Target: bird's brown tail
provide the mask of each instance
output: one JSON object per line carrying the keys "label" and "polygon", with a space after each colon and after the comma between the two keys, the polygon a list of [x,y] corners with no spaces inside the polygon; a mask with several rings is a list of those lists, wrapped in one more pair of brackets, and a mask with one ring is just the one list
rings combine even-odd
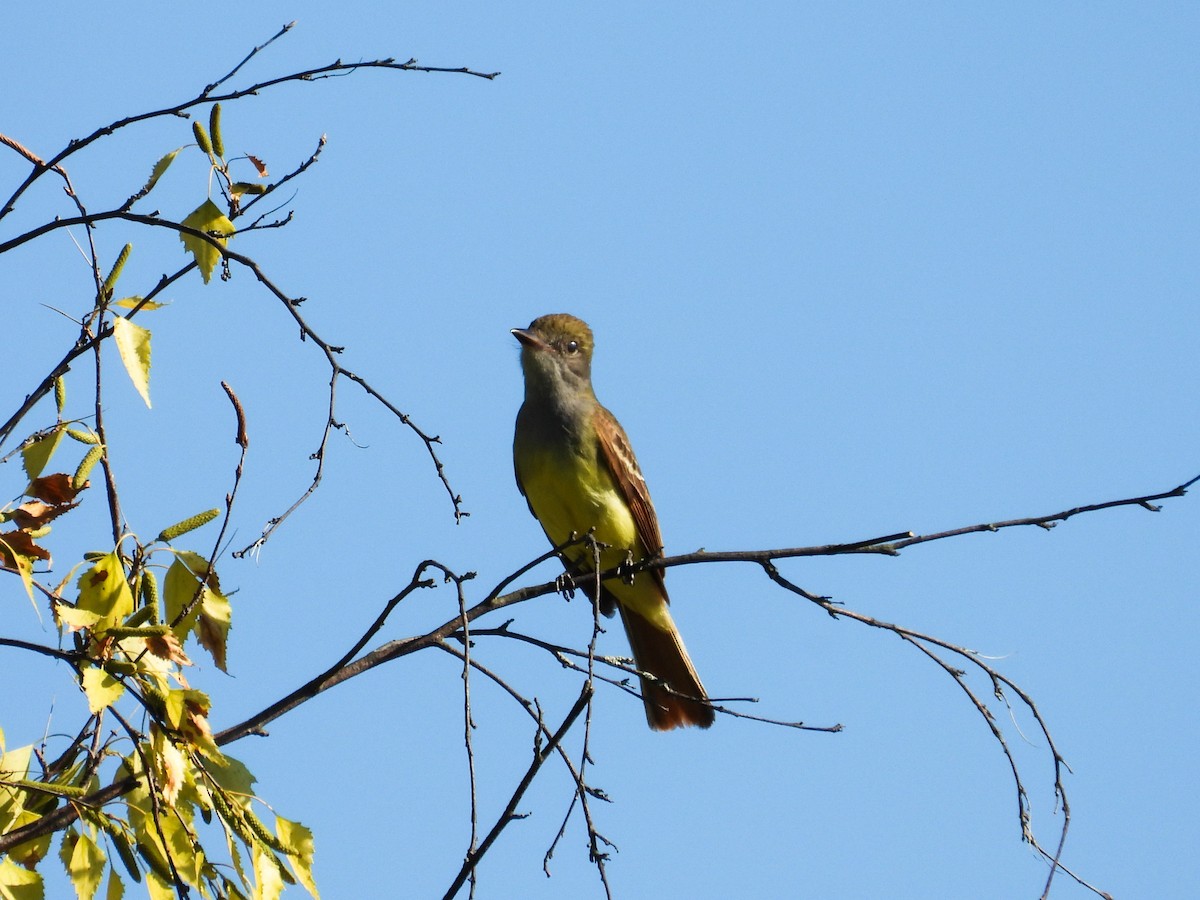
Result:
{"label": "bird's brown tail", "polygon": [[658,682],[641,677],[641,690],[650,729],[662,731],[690,725],[707,728],[714,723],[715,714],[677,630],[665,631],[618,603],[622,620],[638,669],[656,677]]}

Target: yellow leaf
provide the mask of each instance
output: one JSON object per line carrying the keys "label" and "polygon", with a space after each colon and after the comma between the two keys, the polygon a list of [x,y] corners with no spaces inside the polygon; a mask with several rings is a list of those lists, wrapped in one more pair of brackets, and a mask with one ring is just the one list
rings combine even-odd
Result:
{"label": "yellow leaf", "polygon": [[134,601],[121,560],[115,550],[96,560],[91,568],[82,574],[78,581],[80,596],[76,605],[78,609],[99,614],[109,626],[123,620],[133,612]]}
{"label": "yellow leaf", "polygon": [[[181,224],[196,231],[210,235],[221,248],[225,248],[227,238],[235,233],[234,225],[211,200],[206,200],[203,204],[186,217]],[[215,268],[221,257],[221,252],[211,241],[180,232],[180,237],[185,246],[185,250],[192,254],[201,272],[204,282],[208,283]]]}
{"label": "yellow leaf", "polygon": [[124,892],[124,888],[122,880],[115,869],[110,869],[105,896],[105,900],[123,900]]}
{"label": "yellow leaf", "polygon": [[[0,784],[0,835],[11,829],[24,811],[25,791]],[[28,767],[32,754],[32,746],[29,745],[0,754],[0,781],[13,781],[24,779],[28,773]]]}
{"label": "yellow leaf", "polygon": [[197,624],[197,637],[202,646],[209,652],[216,666],[223,672],[227,672],[226,663],[227,638],[231,623],[231,608],[228,598],[213,589],[206,589],[200,608],[200,615]]}
{"label": "yellow leaf", "polygon": [[59,623],[66,626],[71,633],[86,628],[92,628],[103,616],[98,613],[85,610],[81,610],[64,603],[56,602],[51,605],[56,619]]}
{"label": "yellow leaf", "polygon": [[256,845],[252,850],[256,882],[252,896],[253,900],[279,900],[283,887],[283,882],[278,863],[273,854]]}
{"label": "yellow leaf", "polygon": [[122,362],[134,385],[148,407],[150,408],[149,383],[151,360],[151,332],[121,316],[116,316],[113,321],[114,336]]}
{"label": "yellow leaf", "polygon": [[187,828],[178,816],[161,816],[160,822],[169,850],[177,869],[185,882],[194,885],[200,883],[201,872],[206,861],[203,849],[193,843]]}
{"label": "yellow leaf", "polygon": [[[28,773],[28,766],[32,756],[32,745],[27,745],[0,754],[0,780],[8,781],[24,779]],[[13,790],[5,785],[0,784],[0,804],[4,803],[4,798]]]}
{"label": "yellow leaf", "polygon": [[0,897],[4,900],[44,900],[44,893],[42,879],[38,873],[24,869],[8,859],[0,859]]}
{"label": "yellow leaf", "polygon": [[299,823],[285,819],[276,815],[276,833],[280,841],[287,849],[287,861],[297,879],[315,900],[319,900],[319,895],[313,878],[312,869],[314,850],[313,835],[311,830]]}
{"label": "yellow leaf", "polygon": [[161,177],[174,160],[177,155],[183,148],[181,147],[164,155],[155,163],[150,176],[140,193],[143,196],[153,189]]}
{"label": "yellow leaf", "polygon": [[146,301],[140,296],[135,295],[117,300],[109,305],[118,307],[131,309],[138,308],[142,311],[152,311],[164,308],[170,304],[151,301]]}
{"label": "yellow leaf", "polygon": [[21,451],[23,465],[27,475],[31,481],[37,478],[45,468],[58,446],[65,432],[61,426],[57,426],[48,433],[37,438],[23,447]]}
{"label": "yellow leaf", "polygon": [[100,884],[106,865],[106,858],[101,848],[94,843],[86,834],[81,834],[74,843],[69,858],[64,861],[79,900],[92,900]]}
{"label": "yellow leaf", "polygon": [[191,606],[199,591],[207,591],[201,579],[207,571],[207,560],[192,551],[179,551],[168,570],[163,587],[163,597],[165,605],[166,624],[172,624],[175,634],[182,640],[191,629],[199,616],[201,602],[197,601],[183,621],[173,624],[184,610]]}
{"label": "yellow leaf", "polygon": [[124,686],[110,674],[101,669],[91,666],[82,673],[82,686],[88,700],[90,713],[95,714],[111,705],[124,693]]}
{"label": "yellow leaf", "polygon": [[153,900],[176,900],[176,893],[173,886],[168,879],[161,876],[155,871],[151,870],[147,875],[146,885],[149,897]]}
{"label": "yellow leaf", "polygon": [[[12,849],[9,853],[9,857],[15,862],[27,869],[36,869],[41,860],[45,858],[49,852],[51,840],[55,835],[47,834],[25,842]],[[41,813],[37,814],[27,811],[17,823],[17,827],[31,824],[42,817]]]}
{"label": "yellow leaf", "polygon": [[208,757],[224,765],[224,758],[213,741],[211,727],[207,718],[211,705],[209,698],[201,691],[190,689],[172,689],[167,691],[163,699],[163,715],[166,722],[180,733],[185,739]]}
{"label": "yellow leaf", "polygon": [[225,756],[218,766],[208,767],[208,771],[218,786],[226,791],[230,796],[231,801],[240,805],[248,804],[256,780],[254,776],[242,762],[230,756]]}

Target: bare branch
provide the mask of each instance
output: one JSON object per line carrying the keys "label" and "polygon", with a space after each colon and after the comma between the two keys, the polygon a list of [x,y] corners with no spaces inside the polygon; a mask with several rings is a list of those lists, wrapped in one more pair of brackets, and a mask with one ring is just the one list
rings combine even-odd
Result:
{"label": "bare branch", "polygon": [[[300,300],[287,294],[273,282],[253,259],[230,249],[217,237],[179,223],[153,216],[118,209],[105,212],[58,219],[42,225],[0,244],[0,254],[60,228],[109,220],[121,220],[154,227],[161,227],[207,242],[221,253],[224,259],[235,262],[251,271],[259,282],[281,302],[300,330],[301,337],[317,346],[330,366],[329,411],[318,448],[311,456],[317,463],[312,481],[298,499],[285,511],[268,522],[259,538],[248,546],[233,553],[238,558],[261,547],[279,526],[315,492],[323,476],[325,456],[330,436],[339,426],[336,415],[336,391],[338,382],[342,377],[356,384],[369,396],[385,408],[422,441],[443,487],[450,498],[457,521],[470,514],[462,508],[462,497],[453,490],[436,449],[441,437],[427,433],[360,375],[342,365],[337,358],[342,349],[326,341],[313,329],[299,312]],[[54,379],[48,377],[0,430],[0,444],[36,401],[50,392]],[[88,335],[86,347],[94,347],[113,332],[109,323],[96,336]],[[55,371],[65,371],[70,361],[82,351],[77,344]]]}
{"label": "bare branch", "polygon": [[9,137],[2,142],[35,164],[33,170],[0,208],[0,220],[12,211],[20,198],[46,171],[61,171],[61,162],[100,139],[129,126],[157,118],[186,116],[187,111],[200,104],[230,101],[253,95],[285,83],[314,81],[370,69],[467,75],[493,81],[500,72],[483,72],[464,67],[455,68],[422,66],[414,59],[399,64],[393,59],[385,59],[347,63],[337,60],[330,64],[280,76],[221,94],[213,94],[213,89],[232,77],[255,54],[288,30],[288,26],[250,54],[229,73],[207,87],[196,97],[166,107],[120,119],[97,129],[87,136],[72,141],[48,161],[43,161]]}

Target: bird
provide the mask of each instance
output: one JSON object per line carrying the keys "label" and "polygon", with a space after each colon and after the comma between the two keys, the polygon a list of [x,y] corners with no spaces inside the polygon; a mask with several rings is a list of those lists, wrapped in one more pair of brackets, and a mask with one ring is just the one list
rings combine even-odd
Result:
{"label": "bird", "polygon": [[[598,402],[590,376],[595,337],[587,324],[573,315],[558,313],[539,316],[527,327],[510,330],[520,344],[525,393],[516,421],[513,454],[517,485],[551,543],[557,548],[590,531],[600,545],[599,568],[603,571],[661,554],[663,543],[655,509],[627,435],[615,416]],[[595,589],[596,551],[583,542],[561,549],[568,573],[608,617],[619,611],[639,675],[647,722],[655,732],[686,726],[710,727],[716,715],[672,617],[662,568],[650,568],[629,576],[609,577]]]}

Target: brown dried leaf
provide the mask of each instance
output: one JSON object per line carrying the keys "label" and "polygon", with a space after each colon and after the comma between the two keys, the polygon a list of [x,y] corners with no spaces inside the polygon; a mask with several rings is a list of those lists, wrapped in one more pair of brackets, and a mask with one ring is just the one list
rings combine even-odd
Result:
{"label": "brown dried leaf", "polygon": [[264,178],[268,177],[268,172],[266,164],[256,156],[250,155],[248,153],[247,158],[256,169],[260,178]]}
{"label": "brown dried leaf", "polygon": [[86,484],[77,489],[72,484],[72,476],[64,473],[56,473],[51,475],[39,477],[31,482],[26,494],[54,505],[59,506],[71,503]]}
{"label": "brown dried leaf", "polygon": [[163,635],[155,635],[146,639],[146,646],[150,653],[159,658],[184,666],[194,665],[184,651],[181,643],[173,633],[169,632]]}
{"label": "brown dried leaf", "polygon": [[60,515],[76,507],[79,503],[72,503],[60,505],[51,505],[39,500],[32,500],[11,511],[10,518],[20,529],[27,531],[35,531]]}
{"label": "brown dried leaf", "polygon": [[93,659],[102,663],[110,661],[118,642],[116,638],[106,635],[93,642],[91,652]]}
{"label": "brown dried leaf", "polygon": [[213,759],[220,760],[224,758],[213,740],[211,727],[208,720],[209,702],[206,696],[194,691],[189,691],[185,701],[180,729],[184,736],[203,753]]}
{"label": "brown dried leaf", "polygon": [[35,544],[32,537],[25,531],[15,530],[0,534],[0,564],[12,568],[16,567],[15,554],[31,559],[47,561],[51,558],[50,552]]}

